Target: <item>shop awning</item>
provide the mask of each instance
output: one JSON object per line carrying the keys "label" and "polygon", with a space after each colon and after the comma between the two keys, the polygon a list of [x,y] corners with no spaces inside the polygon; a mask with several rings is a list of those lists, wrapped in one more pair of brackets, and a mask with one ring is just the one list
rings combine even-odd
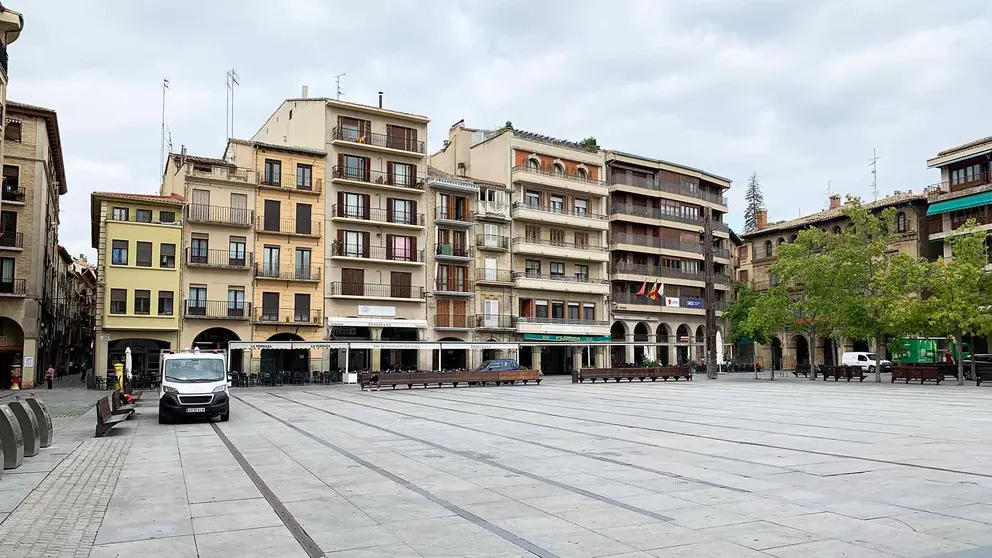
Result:
{"label": "shop awning", "polygon": [[935,203],[929,206],[927,213],[928,216],[934,215],[986,205],[992,204],[992,191],[989,191],[958,198]]}

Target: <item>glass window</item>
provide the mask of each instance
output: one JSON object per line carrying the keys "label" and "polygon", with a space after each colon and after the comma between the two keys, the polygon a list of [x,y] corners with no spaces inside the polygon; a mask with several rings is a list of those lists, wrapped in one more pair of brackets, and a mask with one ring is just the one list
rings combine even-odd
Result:
{"label": "glass window", "polygon": [[583,319],[587,321],[595,321],[596,317],[595,304],[588,303],[583,305]]}
{"label": "glass window", "polygon": [[540,207],[540,193],[533,191],[527,191],[525,194],[525,205],[532,207]]}
{"label": "glass window", "polygon": [[412,250],[413,242],[413,238],[408,236],[394,236],[392,242],[393,253],[392,254],[392,259],[402,261],[413,261],[413,255]]}
{"label": "glass window", "polygon": [[528,277],[536,277],[540,276],[541,272],[541,262],[538,260],[526,260],[525,265],[525,272]]}
{"label": "glass window", "polygon": [[234,287],[228,289],[228,316],[237,317],[241,317],[245,316],[245,292],[243,287]]}
{"label": "glass window", "polygon": [[22,125],[20,122],[12,121],[8,121],[4,127],[4,139],[7,141],[22,142]]}
{"label": "glass window", "polygon": [[112,264],[117,265],[128,265],[128,249],[129,243],[125,240],[112,240]]}
{"label": "glass window", "polygon": [[173,291],[159,291],[158,296],[158,315],[173,315]]}
{"label": "glass window", "polygon": [[135,308],[134,313],[138,315],[150,315],[150,310],[151,292],[148,290],[135,290]]}
{"label": "glass window", "polygon": [[560,301],[556,301],[551,303],[551,317],[555,319],[561,319],[565,317],[565,303]]}
{"label": "glass window", "polygon": [[312,188],[312,166],[310,165],[297,164],[297,182],[296,186],[298,189],[311,190]]}
{"label": "glass window", "polygon": [[164,268],[175,269],[175,244],[160,244],[160,267]]}
{"label": "glass window", "polygon": [[152,267],[152,242],[143,242],[139,241],[136,245],[136,265],[142,267]]}
{"label": "glass window", "polygon": [[247,263],[246,254],[246,239],[242,237],[231,237],[229,240],[229,265],[233,267],[245,267]]}
{"label": "glass window", "polygon": [[277,277],[280,263],[280,250],[279,246],[263,246],[263,263],[262,276],[267,277]]}
{"label": "glass window", "polygon": [[190,251],[190,263],[203,265],[208,263],[208,239],[201,237],[191,238]]}
{"label": "glass window", "polygon": [[357,180],[364,181],[368,180],[368,169],[365,158],[346,155],[342,155],[343,173],[343,177],[352,180]]}
{"label": "glass window", "polygon": [[295,251],[295,275],[297,279],[311,279],[311,250],[307,249],[297,248]]}
{"label": "glass window", "polygon": [[567,307],[568,313],[567,318],[570,320],[579,320],[580,318],[579,313],[580,315],[580,307],[579,303],[573,303],[569,302]]}
{"label": "glass window", "polygon": [[183,383],[193,383],[214,382],[224,380],[226,373],[224,359],[184,358],[174,358],[164,362],[164,374],[169,381]]}
{"label": "glass window", "polygon": [[136,222],[150,223],[152,220],[152,210],[144,209],[136,209]]}
{"label": "glass window", "polygon": [[564,277],[565,273],[565,264],[561,262],[551,262],[549,268],[550,266],[550,275],[553,277]]}
{"label": "glass window", "polygon": [[574,214],[580,216],[584,216],[588,214],[588,200],[582,199],[574,199]]}
{"label": "glass window", "polygon": [[564,167],[560,164],[556,163],[554,165],[554,172],[555,176],[559,177],[563,177],[565,173]]}
{"label": "glass window", "polygon": [[302,234],[309,235],[314,233],[313,229],[312,212],[312,205],[299,203],[296,206],[296,215],[295,232],[298,234]]}
{"label": "glass window", "polygon": [[112,220],[117,221],[129,221],[129,208],[125,207],[114,207],[112,210]]}
{"label": "glass window", "polygon": [[558,229],[550,229],[550,240],[552,245],[559,246],[565,246],[565,231]]}
{"label": "glass window", "polygon": [[281,184],[281,161],[276,160],[266,159],[264,163],[264,169],[263,184],[280,186]]}
{"label": "glass window", "polygon": [[557,213],[564,213],[564,197],[556,195],[552,195],[550,198],[550,211]]}
{"label": "glass window", "polygon": [[365,257],[364,235],[360,232],[352,231],[344,231],[344,255],[351,257]]}
{"label": "glass window", "polygon": [[536,300],[535,303],[535,317],[540,318],[548,318],[548,302],[545,300]]}
{"label": "glass window", "polygon": [[13,293],[14,289],[14,280],[16,260],[13,258],[0,258],[0,292],[5,293]]}
{"label": "glass window", "polygon": [[527,241],[532,242],[539,242],[541,235],[541,228],[538,226],[526,226],[525,233]]}
{"label": "glass window", "polygon": [[416,224],[416,221],[413,215],[413,202],[409,200],[393,199],[392,202],[392,218],[394,223],[407,224]]}
{"label": "glass window", "polygon": [[294,295],[294,319],[296,322],[309,323],[311,319],[310,304],[310,294],[298,293]]}
{"label": "glass window", "polygon": [[576,248],[584,248],[588,247],[589,243],[589,237],[588,233],[574,233],[574,244]]}
{"label": "glass window", "polygon": [[576,176],[579,178],[584,180],[588,178],[588,173],[585,168],[580,167],[576,167]]}
{"label": "glass window", "polygon": [[159,211],[159,221],[162,223],[176,223],[175,211]]}
{"label": "glass window", "polygon": [[575,264],[575,277],[577,281],[585,282],[589,280],[589,269],[588,265]]}
{"label": "glass window", "polygon": [[413,186],[414,167],[412,165],[400,163],[392,163],[393,173],[392,182],[394,185],[410,187]]}
{"label": "glass window", "polygon": [[537,159],[533,158],[529,158],[526,165],[528,170],[533,171],[540,171],[540,163]]}
{"label": "glass window", "polygon": [[19,167],[11,165],[3,165],[3,180],[2,185],[4,194],[16,195],[8,199],[19,201],[23,201],[23,198],[19,199],[16,198],[17,193],[23,196],[23,192],[19,192]]}
{"label": "glass window", "polygon": [[110,314],[127,314],[127,289],[111,289],[110,297]]}
{"label": "glass window", "polygon": [[907,221],[905,212],[900,212],[897,216],[897,222],[896,224],[897,228],[897,232],[902,233],[907,232]]}
{"label": "glass window", "polygon": [[362,219],[366,219],[369,217],[365,213],[365,195],[352,193],[344,193],[345,211],[344,217]]}
{"label": "glass window", "polygon": [[[765,242],[765,256],[770,258],[773,254],[773,247],[772,242],[769,240]],[[836,230],[839,227],[835,227]]]}

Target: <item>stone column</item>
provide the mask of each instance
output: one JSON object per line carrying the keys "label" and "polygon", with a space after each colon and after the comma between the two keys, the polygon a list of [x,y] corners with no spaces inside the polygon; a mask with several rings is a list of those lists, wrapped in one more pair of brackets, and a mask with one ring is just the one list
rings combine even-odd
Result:
{"label": "stone column", "polygon": [[649,334],[647,343],[648,343],[645,347],[645,360],[655,360],[655,352],[656,334]]}
{"label": "stone column", "polygon": [[[25,337],[23,341],[22,360],[22,368],[21,389],[31,389],[35,387],[36,379],[36,375],[41,365],[38,361],[37,340],[32,338]],[[31,361],[29,365],[29,356]]]}
{"label": "stone column", "polygon": [[597,347],[593,347],[592,350],[594,356],[595,368],[606,368],[608,365],[608,352],[609,348],[605,346],[601,346]]}
{"label": "stone column", "polygon": [[[381,349],[370,349],[370,355],[371,359],[370,364],[370,371],[377,371],[381,369]],[[373,341],[381,341],[381,336],[382,328],[370,328],[370,331]]]}
{"label": "stone column", "polygon": [[572,347],[572,383],[578,383],[578,376],[579,372],[582,368],[583,348],[579,347]]}
{"label": "stone column", "polygon": [[107,373],[109,352],[109,342],[103,333],[97,332],[94,342],[95,346],[94,355],[94,361],[91,363],[93,372],[94,378],[101,378],[105,381],[107,377]]}
{"label": "stone column", "polygon": [[542,369],[542,360],[541,351],[542,347],[538,346],[533,346],[535,347],[531,347],[532,355],[532,366],[534,370],[541,371]]}
{"label": "stone column", "polygon": [[[634,363],[635,357],[634,358],[635,350],[634,345],[625,345],[624,347],[625,361],[628,365]],[[630,342],[634,340],[632,334],[625,336],[625,341]]]}

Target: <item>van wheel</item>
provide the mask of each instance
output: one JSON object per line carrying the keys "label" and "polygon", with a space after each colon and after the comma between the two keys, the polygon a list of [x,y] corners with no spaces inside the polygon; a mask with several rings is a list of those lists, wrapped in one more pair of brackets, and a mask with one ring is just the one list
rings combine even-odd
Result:
{"label": "van wheel", "polygon": [[875,371],[875,367],[874,365],[870,365],[868,368],[868,372],[870,373],[874,373]]}

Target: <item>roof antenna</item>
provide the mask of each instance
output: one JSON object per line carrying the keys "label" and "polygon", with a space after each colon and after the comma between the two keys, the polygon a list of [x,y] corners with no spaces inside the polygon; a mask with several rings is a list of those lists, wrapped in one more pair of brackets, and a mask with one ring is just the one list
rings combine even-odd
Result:
{"label": "roof antenna", "polygon": [[829,199],[832,194],[832,180],[828,180],[827,185],[826,191],[827,197],[827,204],[824,209],[829,209]]}
{"label": "roof antenna", "polygon": [[341,78],[347,74],[343,73],[335,76],[336,86],[336,96],[337,100],[341,100],[340,99],[344,93],[341,87]]}
{"label": "roof antenna", "polygon": [[226,125],[225,133],[228,139],[234,137],[234,90],[236,86],[240,86],[239,77],[235,69],[233,68],[226,72]]}
{"label": "roof antenna", "polygon": [[870,161],[870,165],[872,177],[872,189],[875,201],[877,201],[878,197],[877,174],[877,161],[881,158],[877,156],[875,148],[873,148],[873,156]]}
{"label": "roof antenna", "polygon": [[165,167],[165,151],[166,129],[165,117],[166,103],[166,93],[169,88],[169,79],[163,79],[162,84],[162,116],[161,127],[160,150],[160,158],[161,174],[164,175]]}

